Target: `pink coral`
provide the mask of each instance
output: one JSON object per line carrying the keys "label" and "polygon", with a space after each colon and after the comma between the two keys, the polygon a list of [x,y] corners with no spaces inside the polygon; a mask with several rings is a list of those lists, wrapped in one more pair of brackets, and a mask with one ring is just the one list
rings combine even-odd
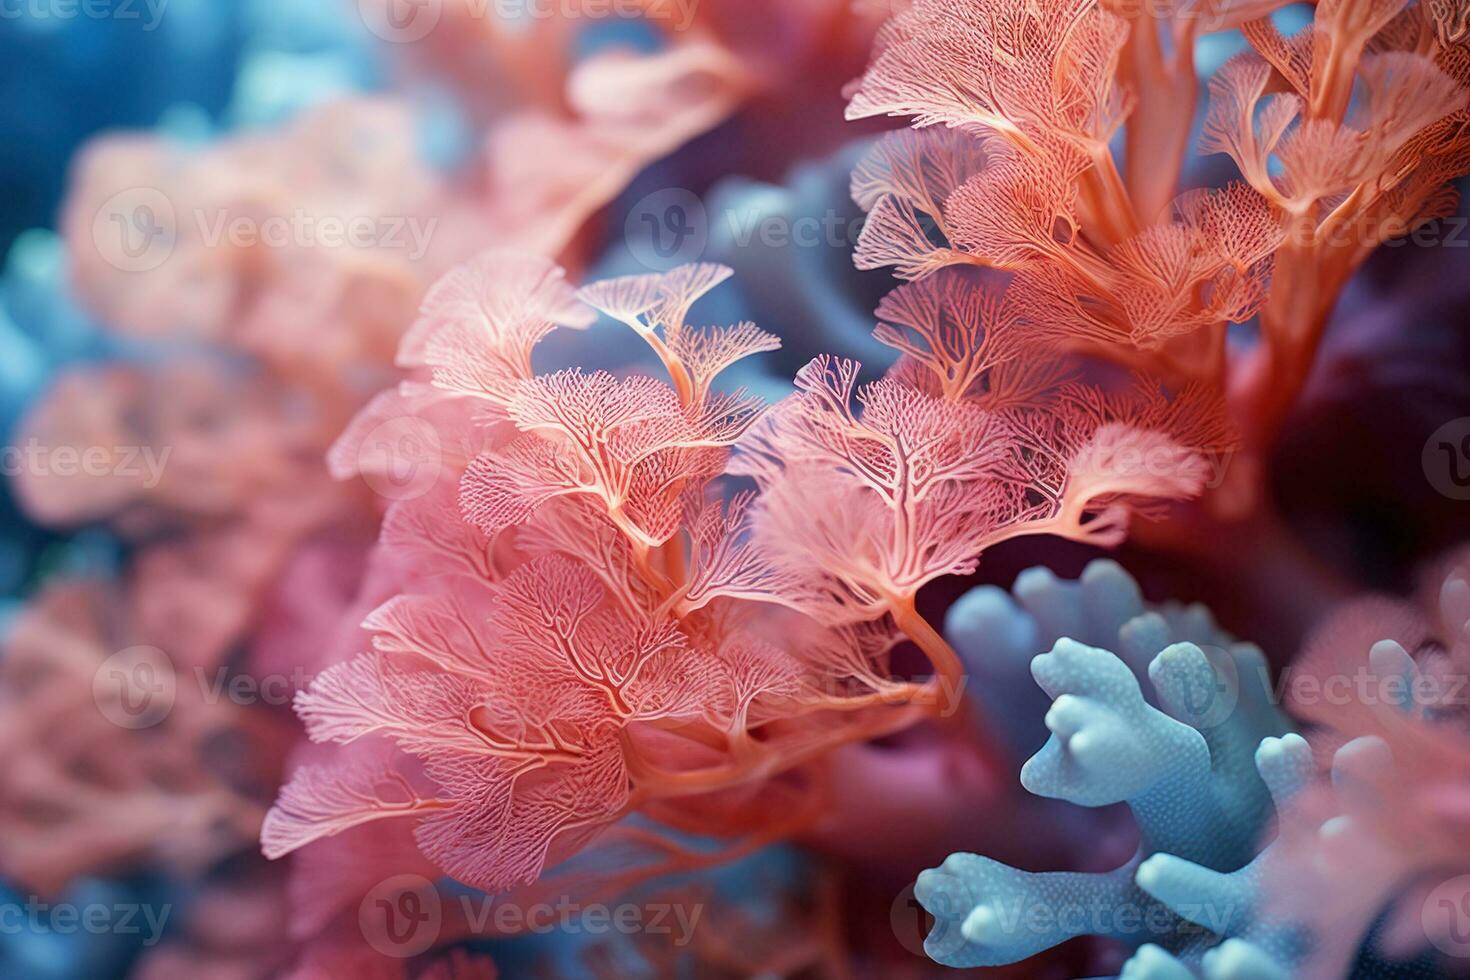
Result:
{"label": "pink coral", "polygon": [[1465,685],[1470,667],[1470,558],[1462,549],[1429,571],[1418,604],[1376,597],[1346,605],[1322,625],[1285,685],[1294,710],[1321,727],[1312,742],[1320,757],[1332,759],[1332,781],[1307,791],[1281,818],[1281,842],[1275,847],[1264,879],[1269,912],[1306,927],[1318,939],[1306,972],[1314,977],[1344,974],[1373,923],[1389,908],[1388,925],[1382,939],[1392,954],[1418,953],[1428,935],[1441,949],[1458,948],[1451,936],[1433,933],[1434,909],[1427,903],[1434,888],[1463,872],[1470,859],[1470,815],[1464,789],[1470,777],[1470,699]]}
{"label": "pink coral", "polygon": [[[338,766],[301,766],[266,821],[262,843],[270,857],[385,818],[415,817],[418,847],[454,878],[494,891],[529,882],[635,809],[680,826],[762,838],[792,829],[755,804],[761,792],[790,792],[774,777],[815,763],[832,747],[894,731],[954,705],[961,667],[949,645],[914,611],[917,589],[935,577],[969,570],[983,548],[1014,534],[1052,532],[1090,540],[1115,540],[1135,499],[1198,493],[1194,456],[1206,446],[1184,403],[1112,397],[1068,387],[1049,400],[1020,382],[996,383],[978,366],[969,384],[942,386],[985,331],[933,335],[932,375],[914,365],[858,390],[855,364],[819,358],[798,376],[798,392],[765,415],[751,397],[718,389],[724,368],[777,342],[754,326],[692,327],[690,307],[730,272],[709,264],[597,283],[575,294],[641,336],[669,377],[532,371],[532,347],[559,323],[586,323],[559,270],[544,260],[494,251],[453,273],[432,290],[399,355],[422,376],[375,401],[332,452],[336,472],[386,471],[396,460],[373,451],[368,433],[404,415],[429,426],[439,481],[390,508],[376,565],[398,576],[398,592],[363,620],[374,650],[328,669],[296,702],[313,740],[376,747]],[[932,658],[937,676],[921,683],[892,675],[886,661],[898,626]],[[1166,477],[1120,465],[1118,447],[1167,446]],[[754,475],[758,491],[725,498],[716,488],[723,473]],[[661,868],[692,859],[673,848]]]}
{"label": "pink coral", "polygon": [[[259,716],[226,700],[212,699],[190,670],[178,669],[155,644],[160,639],[131,623],[123,598],[101,584],[78,581],[54,583],[32,603],[12,629],[0,665],[0,742],[10,762],[0,782],[0,866],[8,878],[47,895],[59,892],[80,875],[117,872],[148,864],[191,874],[205,871],[256,835],[264,810],[255,794],[273,785],[283,745]],[[218,752],[233,741],[243,764],[220,765]]]}

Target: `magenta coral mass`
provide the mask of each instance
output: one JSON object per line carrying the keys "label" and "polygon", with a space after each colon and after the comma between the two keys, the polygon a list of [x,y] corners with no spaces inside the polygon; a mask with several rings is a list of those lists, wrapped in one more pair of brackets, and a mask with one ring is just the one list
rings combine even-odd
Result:
{"label": "magenta coral mass", "polygon": [[0,206],[0,417],[6,424],[0,574],[0,976],[223,980],[1024,977],[1142,980],[1429,980],[1470,974],[1470,284],[1460,191],[1470,174],[1470,9],[1465,0],[741,0],[337,0],[78,5],[39,0],[0,19],[0,52],[46,92],[0,99],[16,152],[0,156],[0,181],[23,192]]}

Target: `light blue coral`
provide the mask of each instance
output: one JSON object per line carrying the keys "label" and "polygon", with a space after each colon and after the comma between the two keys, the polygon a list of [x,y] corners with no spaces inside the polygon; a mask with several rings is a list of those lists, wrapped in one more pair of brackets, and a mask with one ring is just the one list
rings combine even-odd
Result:
{"label": "light blue coral", "polygon": [[932,958],[955,967],[1013,963],[1079,935],[1107,935],[1137,949],[1122,975],[1133,980],[1203,977],[1213,980],[1286,977],[1302,950],[1301,935],[1254,919],[1261,862],[1256,846],[1273,812],[1303,787],[1313,774],[1310,748],[1272,701],[1267,665],[1259,649],[1228,637],[1202,606],[1146,605],[1135,581],[1113,561],[1095,561],[1077,581],[1061,581],[1043,568],[1020,575],[1011,594],[992,586],[974,590],[953,606],[946,623],[948,635],[976,674],[976,696],[996,698],[1000,692],[1022,710],[1000,710],[997,721],[1020,752],[1032,750],[1043,734],[1021,714],[1036,704],[1014,698],[1019,672],[1027,666],[1051,707],[1041,709],[1046,741],[1021,769],[1021,782],[1030,793],[1092,807],[1126,802],[1138,826],[1140,845],[1131,860],[1106,873],[1026,872],[974,854],[956,854],[919,877],[915,893],[937,922],[925,944]]}

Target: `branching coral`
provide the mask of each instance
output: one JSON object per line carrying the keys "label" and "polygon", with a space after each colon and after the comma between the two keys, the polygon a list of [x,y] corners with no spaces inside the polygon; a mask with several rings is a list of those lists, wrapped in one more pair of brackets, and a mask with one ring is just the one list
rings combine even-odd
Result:
{"label": "branching coral", "polygon": [[[1249,450],[1264,453],[1302,386],[1326,321],[1345,282],[1378,244],[1454,210],[1452,179],[1470,170],[1470,94],[1465,31],[1446,29],[1447,12],[1432,2],[1318,4],[1314,27],[1285,39],[1268,17],[1280,3],[1120,4],[1059,0],[1025,5],[914,0],[880,31],[873,62],[852,89],[848,117],[913,116],[915,129],[886,136],[854,175],[853,195],[870,213],[856,255],[860,267],[892,266],[904,278],[919,278],[951,265],[983,265],[1014,273],[1006,303],[1037,337],[1072,350],[1116,360],[1173,384],[1200,383],[1228,398]],[[1221,188],[1178,191],[1195,107],[1194,43],[1204,32],[1239,27],[1254,49],[1233,59],[1214,76],[1200,150],[1230,154],[1244,180]],[[1258,341],[1236,354],[1227,349],[1228,324],[1258,323]],[[1121,170],[1112,146],[1123,128]]]}
{"label": "branching coral", "polygon": [[[1470,749],[1466,726],[1466,630],[1470,623],[1470,591],[1463,552],[1427,576],[1423,606],[1375,599],[1349,604],[1325,623],[1280,685],[1294,712],[1315,725],[1309,736],[1317,757],[1330,760],[1330,779],[1308,780],[1305,766],[1288,804],[1280,808],[1278,836],[1241,872],[1223,878],[1174,862],[1160,870],[1176,880],[1176,895],[1229,895],[1254,909],[1254,922],[1204,963],[1204,976],[1409,977],[1446,975],[1447,962],[1429,951],[1430,944],[1453,956],[1463,955],[1459,916],[1459,890],[1467,859],[1463,795]],[[1138,965],[1139,977],[1187,975],[1156,950]]]}
{"label": "branching coral", "polygon": [[[1219,635],[1202,609],[1146,608],[1131,580],[1113,564],[1097,562],[1074,584],[1038,570],[1023,575],[1012,597],[995,589],[980,590],[956,606],[949,623],[967,657],[1015,661],[1031,646],[1053,644],[1032,662],[1032,672],[1052,702],[1045,719],[1050,738],[1021,771],[1030,792],[1090,806],[1127,802],[1139,827],[1140,845],[1133,859],[1110,873],[1025,872],[977,855],[957,854],[921,876],[915,894],[938,921],[925,946],[941,962],[961,966],[1014,962],[1080,934],[1104,935],[1138,949],[1121,974],[1136,979],[1331,977],[1409,975],[1417,968],[1401,959],[1425,946],[1414,890],[1374,951],[1361,952],[1384,911],[1406,887],[1464,869],[1465,857],[1459,786],[1465,771],[1463,642],[1470,607],[1463,569],[1437,578],[1435,628],[1405,607],[1375,602],[1346,609],[1318,635],[1301,671],[1273,686],[1259,651]],[[1308,741],[1293,732],[1275,704],[1280,691],[1291,692],[1294,709],[1325,726]],[[1315,756],[1331,757],[1331,786],[1317,780]],[[1274,812],[1277,837],[1256,848]],[[1154,695],[1150,704],[1139,685],[1146,673]],[[1451,638],[1444,647],[1428,641],[1434,634]]]}
{"label": "branching coral", "polygon": [[1120,397],[1065,383],[1018,344],[1002,305],[980,284],[946,272],[895,291],[880,305],[877,338],[907,355],[888,378],[859,387],[855,362],[819,358],[797,375],[797,394],[776,407],[743,444],[736,471],[754,476],[763,491],[757,507],[767,544],[800,579],[787,584],[786,599],[838,620],[889,611],[904,623],[921,586],[941,575],[969,573],[981,551],[1011,537],[1047,533],[1103,545],[1116,544],[1126,531],[1129,513],[1143,500],[1192,498],[1204,484],[1204,455],[1229,447],[1229,440],[1195,391],[1170,401],[1145,389]]}
{"label": "branching coral", "polygon": [[[112,137],[92,145],[77,167],[63,219],[76,287],[93,310],[117,332],[209,344],[209,356],[163,356],[72,370],[28,413],[14,439],[40,455],[17,476],[19,499],[34,519],[60,528],[105,521],[138,546],[135,600],[174,658],[212,666],[247,632],[295,552],[317,536],[371,534],[379,510],[360,486],[333,484],[322,471],[321,456],[370,394],[393,378],[392,360],[403,330],[430,283],[450,264],[494,238],[560,251],[641,163],[689,134],[681,127],[654,140],[648,132],[678,107],[676,93],[666,93],[652,120],[590,118],[565,126],[564,140],[596,143],[598,153],[550,153],[592,160],[605,171],[570,196],[558,172],[506,173],[491,160],[488,188],[465,195],[421,159],[414,120],[403,105],[355,99],[314,111],[282,130],[230,138],[200,147],[154,136]],[[644,73],[624,63],[623,89],[640,99],[675,82],[650,63]],[[601,61],[605,82],[619,72]],[[49,460],[76,457],[69,470]]]}
{"label": "branching coral", "polygon": [[1147,942],[1197,961],[1216,936],[1236,936],[1251,920],[1246,900],[1254,846],[1274,803],[1282,805],[1310,772],[1310,752],[1273,704],[1263,656],[1256,647],[1229,641],[1201,607],[1147,607],[1130,577],[1111,562],[1095,562],[1078,582],[1062,582],[1039,570],[1021,576],[1013,598],[992,588],[957,606],[949,625],[975,645],[964,647],[968,657],[991,658],[988,637],[1001,637],[1013,656],[1029,644],[1052,647],[1032,661],[1031,672],[1053,703],[1045,718],[1051,737],[1021,770],[1022,783],[1030,792],[1093,807],[1125,801],[1139,826],[1139,846],[1133,858],[1114,871],[1096,874],[1022,871],[977,855],[959,854],[920,876],[915,895],[938,920],[925,947],[939,961],[960,967],[1014,962],[1078,935],[1103,934],[1135,946]]}
{"label": "branching coral", "polygon": [[[1000,382],[974,365],[979,328],[947,344],[948,328],[922,320],[927,284],[916,286],[909,323],[933,336],[932,371],[905,363],[890,377],[859,388],[855,363],[818,358],[798,376],[798,392],[763,417],[757,400],[718,388],[717,375],[741,358],[774,348],[777,340],[752,325],[692,327],[690,307],[730,272],[708,264],[596,283],[574,295],[548,261],[492,251],[446,277],[431,293],[399,356],[422,377],[379,397],[341,439],[331,458],[340,475],[392,466],[371,437],[382,424],[407,417],[430,428],[439,483],[397,502],[387,515],[379,563],[397,573],[400,592],[365,620],[375,650],[327,670],[297,702],[314,740],[393,742],[401,752],[378,766],[302,767],[267,820],[262,840],[272,857],[365,822],[411,815],[420,849],[455,878],[494,890],[528,882],[633,809],[701,833],[786,835],[812,808],[788,802],[805,766],[837,746],[886,734],[952,708],[962,679],[957,655],[915,609],[914,594],[932,578],[973,568],[979,551],[1010,536],[1047,531],[1093,541],[1116,539],[1135,500],[1198,492],[1194,417],[1185,401],[1107,398],[1069,387],[1047,401],[1038,375],[1026,386]],[[669,378],[575,370],[536,374],[532,348],[558,324],[586,324],[580,298],[641,337]],[[887,663],[897,627],[929,656],[936,674],[924,682],[893,675]],[[1120,460],[1121,447],[1164,447],[1169,461],[1163,476]],[[754,476],[758,490],[723,496],[716,482],[726,471]],[[970,363],[971,382],[946,394],[937,378]],[[774,816],[762,793],[782,794],[789,819]],[[677,869],[688,856],[676,849],[656,868]]]}
{"label": "branching coral", "polygon": [[[138,136],[106,138],[80,158],[63,218],[76,292],[137,358],[71,372],[31,412],[18,439],[42,455],[18,479],[20,501],[37,520],[63,528],[103,521],[128,541],[128,585],[116,615],[201,683],[250,644],[292,678],[315,665],[278,617],[308,554],[341,547],[340,588],[354,589],[361,568],[350,546],[375,530],[381,509],[362,484],[325,481],[320,457],[370,393],[395,380],[394,352],[428,285],[449,266],[492,240],[585,259],[578,232],[647,164],[725,118],[753,87],[744,60],[705,30],[654,53],[608,48],[584,59],[566,22],[554,27],[579,65],[551,71],[544,103],[501,114],[486,136],[483,163],[454,176],[434,171],[420,155],[419,121],[399,102],[351,99],[307,114],[289,126],[209,142]],[[502,407],[529,435],[504,451],[505,471],[481,459],[478,524],[525,526],[534,511],[561,514],[536,529],[572,549],[613,547],[606,560],[657,568],[676,527],[708,549],[710,566],[726,552],[742,510],[681,492],[682,482],[701,483],[758,407],[707,391],[725,362],[773,343],[753,327],[685,332],[682,346],[665,322],[671,354],[688,372],[660,393],[601,374],[530,382]],[[700,670],[669,663],[685,644],[638,607],[562,637],[575,648],[548,660],[538,591],[568,586],[579,601],[604,588],[580,559],[558,562],[549,543],[544,563],[522,563],[520,667],[551,671],[527,692],[508,665],[499,677],[531,703],[569,677],[585,689],[564,703],[551,699],[545,746],[586,734],[587,765],[521,781],[522,824],[560,820],[567,793],[586,793],[598,815],[626,789],[615,737],[626,718],[708,710],[738,726],[767,724],[772,711],[760,699],[793,683],[758,641],[731,646],[719,705],[705,704]],[[16,770],[12,838],[17,873],[58,885],[78,871],[128,870],[172,846],[200,854],[174,863],[190,877],[202,873],[257,833],[260,812],[251,799],[204,830],[195,827],[194,780],[210,784],[213,767],[156,733],[100,731],[90,714],[75,726],[97,745],[34,750],[45,729],[26,711],[14,718],[15,753],[42,760]],[[543,488],[550,501],[531,499],[502,479],[520,459],[523,474],[565,475],[569,455],[541,474],[547,445],[606,436],[619,447],[590,481]],[[490,560],[451,498],[447,513],[399,508],[384,538],[407,542],[395,561],[419,550],[437,575],[436,533],[461,534],[469,562]],[[102,788],[89,788],[86,775],[54,774],[71,809],[61,814],[22,781],[61,755],[57,768],[98,766]],[[134,766],[149,751],[181,770],[167,791],[111,772],[111,761]],[[12,658],[17,672],[70,654],[66,630],[26,637],[34,648]],[[477,719],[500,750],[516,740],[503,704],[494,697]],[[422,366],[453,373],[449,331],[404,345],[428,344]],[[119,824],[72,855],[50,840],[104,825],[110,812]],[[368,430],[358,450],[394,461],[402,446]],[[882,657],[891,639],[853,630],[864,656]],[[183,703],[199,686],[180,681],[175,733],[194,714]],[[562,425],[565,411],[606,403],[611,412]],[[239,711],[199,710],[231,736]],[[51,454],[85,460],[75,479],[48,463]],[[301,915],[307,936],[339,907]],[[173,791],[178,829],[154,810]],[[354,877],[331,896],[335,904],[356,898]],[[175,356],[178,342],[208,349],[201,357]],[[456,785],[483,791],[468,770]],[[748,821],[754,803],[728,806]],[[680,602],[716,602],[691,590]],[[587,508],[598,523],[583,534]]]}
{"label": "branching coral", "polygon": [[1383,961],[1423,956],[1427,939],[1445,953],[1464,955],[1456,912],[1447,917],[1440,901],[1470,865],[1463,800],[1470,757],[1466,686],[1470,673],[1470,564],[1463,549],[1428,572],[1417,604],[1373,598],[1347,605],[1322,626],[1284,686],[1292,709],[1320,729],[1313,739],[1322,755],[1332,752],[1332,781],[1309,790],[1283,821],[1281,840],[1262,880],[1264,907],[1280,920],[1294,922],[1315,940],[1302,970],[1324,977],[1348,971],[1366,937],[1376,932],[1373,955]]}

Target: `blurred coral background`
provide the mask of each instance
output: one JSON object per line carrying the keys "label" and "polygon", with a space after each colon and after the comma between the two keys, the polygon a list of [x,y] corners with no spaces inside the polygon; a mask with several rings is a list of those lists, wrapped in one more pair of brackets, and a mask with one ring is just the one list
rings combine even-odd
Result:
{"label": "blurred coral background", "polygon": [[[1463,0],[1159,0],[0,0],[0,423],[0,978],[942,977],[1470,977],[1470,516],[1470,239],[1458,190],[1470,168],[1470,15]],[[1191,715],[1195,685],[1227,696],[1225,715]],[[605,469],[572,452],[601,439]]]}

